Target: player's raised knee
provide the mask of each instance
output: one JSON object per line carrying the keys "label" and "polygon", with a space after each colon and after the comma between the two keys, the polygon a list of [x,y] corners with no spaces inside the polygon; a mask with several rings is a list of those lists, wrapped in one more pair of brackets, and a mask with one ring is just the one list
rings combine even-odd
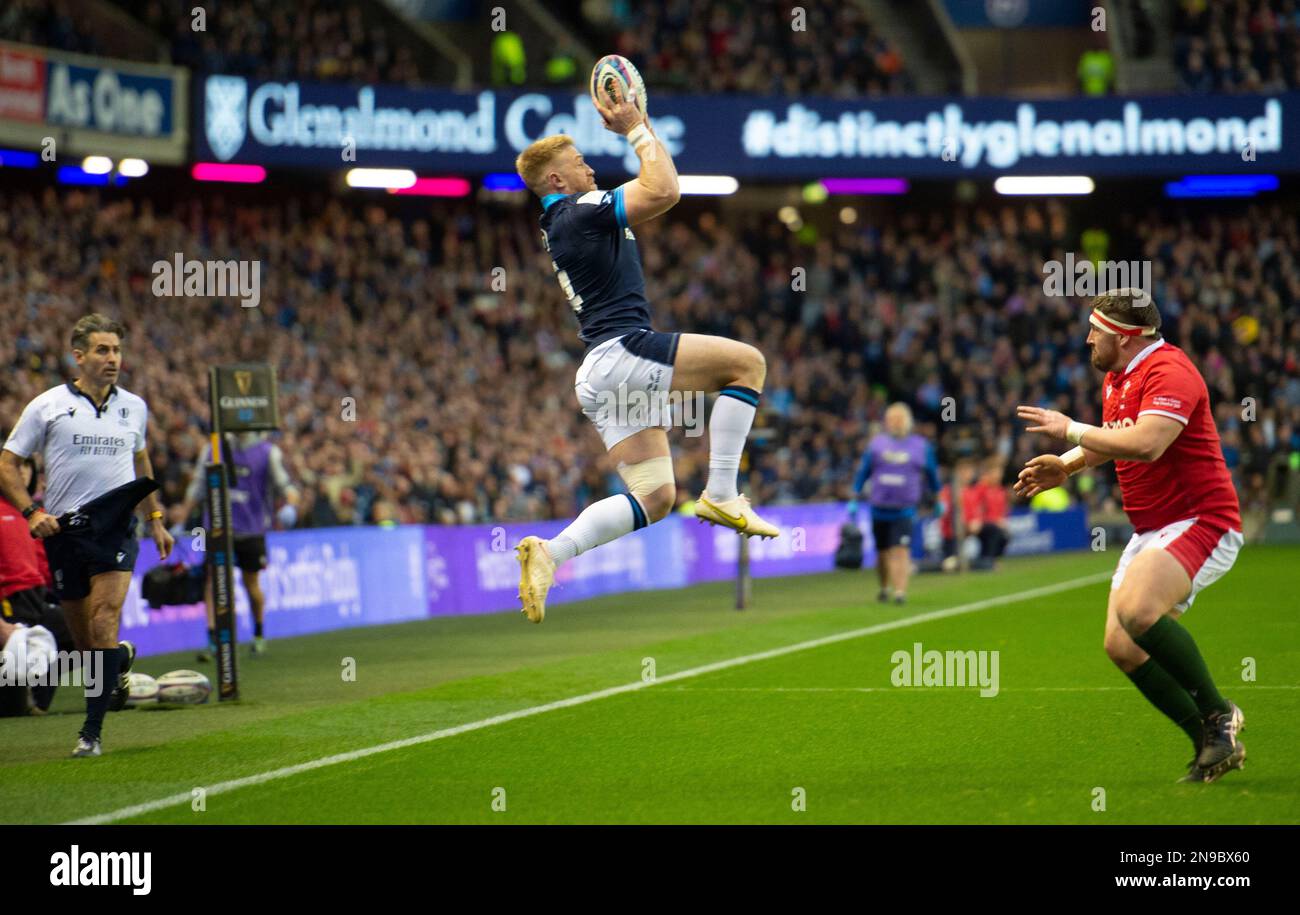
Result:
{"label": "player's raised knee", "polygon": [[733,383],[757,390],[761,390],[766,374],[766,360],[762,352],[752,345],[740,343],[737,348],[737,352],[733,370],[736,376]]}
{"label": "player's raised knee", "polygon": [[676,488],[674,483],[669,483],[661,486],[652,492],[642,497],[642,503],[650,522],[655,522],[664,518],[672,511],[676,497]]}
{"label": "player's raised knee", "polygon": [[633,464],[621,464],[618,469],[632,495],[645,511],[647,520],[652,523],[665,517],[672,509],[675,502],[676,490],[671,458],[666,456],[652,458]]}

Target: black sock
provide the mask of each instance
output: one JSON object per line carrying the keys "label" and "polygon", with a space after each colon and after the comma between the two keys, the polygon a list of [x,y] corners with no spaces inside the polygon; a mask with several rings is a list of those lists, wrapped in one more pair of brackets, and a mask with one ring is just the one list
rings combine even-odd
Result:
{"label": "black sock", "polygon": [[1170,616],[1162,616],[1159,620],[1133,641],[1160,664],[1190,695],[1202,715],[1230,712],[1230,707],[1217,690],[1204,660],[1191,634]]}
{"label": "black sock", "polygon": [[215,645],[216,641],[216,632],[215,628],[210,628],[207,630],[208,636],[209,645]]}
{"label": "black sock", "polygon": [[263,622],[259,620],[254,620],[254,633],[255,637],[259,638],[263,637]]}
{"label": "black sock", "polygon": [[97,696],[86,696],[87,715],[80,735],[91,740],[100,738],[104,720],[113,692],[117,685],[117,680],[120,670],[121,652],[117,649],[98,650],[94,652],[100,658],[101,670],[100,690]]}
{"label": "black sock", "polygon": [[1195,748],[1199,751],[1201,738],[1201,714],[1190,694],[1166,671],[1153,659],[1149,658],[1146,662],[1126,674],[1148,701],[1183,730],[1193,742]]}

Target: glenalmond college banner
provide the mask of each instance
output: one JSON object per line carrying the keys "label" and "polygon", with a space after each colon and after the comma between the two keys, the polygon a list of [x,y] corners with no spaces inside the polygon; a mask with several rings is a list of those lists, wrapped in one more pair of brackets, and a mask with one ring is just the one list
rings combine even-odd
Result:
{"label": "glenalmond college banner", "polygon": [[[437,616],[498,612],[517,608],[518,569],[513,548],[524,535],[555,536],[568,521],[447,527],[337,528],[274,532],[268,535],[268,567],[262,574],[269,635],[283,637],[350,627],[402,622]],[[548,606],[626,591],[679,588],[701,582],[735,578],[739,543],[737,534],[673,514],[658,523],[582,555],[561,567]],[[755,578],[829,572],[847,509],[843,503],[768,507],[764,514],[783,530],[780,539],[750,542],[751,573]],[[135,641],[142,655],[188,650],[206,643],[206,621],[202,604],[152,609],[141,597],[141,578],[159,562],[152,541],[144,540],[123,614],[121,636]],[[1014,513],[1010,519],[1012,538],[1008,552],[1017,555],[1086,548],[1088,542],[1084,510],[1076,508],[1057,513]],[[242,580],[237,577],[236,612],[240,640],[251,638],[251,619]],[[200,563],[188,537],[182,537],[170,562]],[[914,545],[934,540],[935,521],[917,520]],[[869,522],[859,521],[866,535],[866,568],[876,564]],[[875,586],[864,576],[864,595]]]}
{"label": "glenalmond college banner", "polygon": [[[800,99],[741,96],[674,96],[650,92],[649,112],[655,128],[683,172],[781,179],[877,175],[944,178],[1004,174],[1164,175],[1226,171],[1284,171],[1300,169],[1300,94],[1081,98],[1044,100],[998,98]],[[631,173],[638,165],[623,139],[606,130],[586,94],[486,90],[468,93],[389,86],[263,81],[214,73],[196,79],[194,132],[198,159],[213,161],[337,169],[344,167],[343,150],[355,148],[355,166],[409,167],[425,174],[509,172],[518,153],[537,138],[554,133],[570,134],[597,171]]]}

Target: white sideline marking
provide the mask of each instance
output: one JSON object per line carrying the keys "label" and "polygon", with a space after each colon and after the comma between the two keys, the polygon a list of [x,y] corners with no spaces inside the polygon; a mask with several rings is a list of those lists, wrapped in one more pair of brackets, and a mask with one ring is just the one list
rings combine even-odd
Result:
{"label": "white sideline marking", "polygon": [[[221,782],[206,788],[206,795],[211,796],[382,753],[430,742],[560,709],[568,708],[657,685],[686,679],[726,669],[896,629],[1050,595],[1109,580],[1113,573],[1106,571],[1050,585],[929,612],[721,661],[658,677],[650,682],[641,680],[420,735],[326,757],[241,778]],[[166,808],[191,803],[192,795],[186,792],[69,822],[63,825],[99,825],[132,818]]]}

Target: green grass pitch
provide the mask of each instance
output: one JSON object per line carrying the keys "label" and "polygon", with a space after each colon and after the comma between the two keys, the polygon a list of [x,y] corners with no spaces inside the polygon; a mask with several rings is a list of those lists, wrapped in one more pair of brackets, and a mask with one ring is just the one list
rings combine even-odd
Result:
{"label": "green grass pitch", "polygon": [[[112,820],[139,823],[1300,823],[1300,644],[1294,583],[1300,548],[1249,546],[1226,578],[1203,593],[1186,619],[1220,685],[1246,712],[1247,766],[1211,786],[1174,784],[1191,752],[1184,736],[1148,705],[1106,658],[1101,647],[1107,586],[1116,551],[1011,560],[997,573],[920,577],[907,607],[876,604],[874,571],[755,581],[753,608],[736,613],[729,583],[624,595],[552,607],[543,626],[531,626],[517,613],[433,620],[272,641],[265,659],[241,658],[242,701],[176,710],[135,710],[109,715],[103,758],[68,760],[82,713],[79,690],[63,689],[47,718],[0,721],[0,822],[76,821],[170,798],[187,800]],[[891,685],[892,655],[919,642],[928,650],[999,651],[999,694],[985,699],[975,687],[898,688]],[[610,694],[326,765],[320,760],[619,687]],[[676,678],[673,674],[890,622],[893,627]],[[142,658],[136,668],[152,674],[199,665],[188,655]],[[1017,594],[1083,578],[1088,582],[1034,598]],[[969,613],[913,618],[985,601]],[[196,787],[209,789],[201,811],[190,800]],[[305,768],[267,780],[256,778],[294,765]],[[1253,659],[1254,681],[1243,680],[1244,659]],[[355,662],[355,681],[342,676],[348,658]],[[650,658],[658,681],[643,685]]]}

